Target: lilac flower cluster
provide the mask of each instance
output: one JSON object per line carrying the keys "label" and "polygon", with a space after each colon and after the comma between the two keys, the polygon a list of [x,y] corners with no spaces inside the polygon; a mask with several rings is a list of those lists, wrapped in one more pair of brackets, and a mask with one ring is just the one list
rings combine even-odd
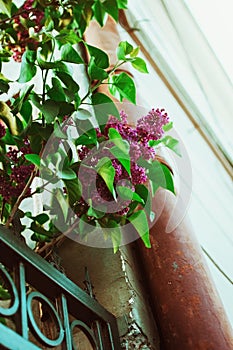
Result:
{"label": "lilac flower cluster", "polygon": [[32,50],[36,50],[38,45],[38,41],[34,38],[30,37],[29,29],[25,27],[22,23],[22,19],[25,20],[29,20],[31,23],[30,27],[33,27],[35,33],[39,33],[43,26],[42,23],[44,16],[44,12],[38,9],[33,7],[34,0],[26,0],[23,5],[20,9],[20,15],[14,17],[15,28],[17,37],[16,44],[9,41],[8,45],[13,53],[13,59],[17,62],[21,62],[22,56],[28,46]]}
{"label": "lilac flower cluster", "polygon": [[141,142],[146,143],[150,140],[157,140],[159,139],[164,135],[163,126],[169,122],[169,119],[167,114],[164,109],[152,109],[147,115],[139,119],[137,123],[137,133],[140,138]]}
{"label": "lilac flower cluster", "polygon": [[[113,116],[110,117],[103,131],[96,129],[97,137],[100,145],[97,151],[88,146],[83,146],[78,149],[79,160],[86,166],[85,171],[80,173],[78,171],[78,176],[82,184],[83,197],[77,205],[83,208],[83,203],[90,197],[94,208],[98,208],[105,207],[108,213],[113,213],[116,215],[126,215],[129,210],[129,205],[131,201],[123,200],[119,198],[115,201],[106,184],[99,174],[97,174],[94,168],[100,159],[107,157],[111,159],[111,163],[115,170],[114,183],[114,187],[121,186],[128,187],[130,183],[130,189],[134,191],[136,185],[147,183],[147,178],[146,169],[138,164],[139,159],[149,160],[155,158],[155,152],[154,148],[149,146],[149,141],[159,139],[164,135],[163,126],[169,122],[169,118],[163,109],[152,110],[146,115],[139,119],[135,127],[128,124],[128,117],[124,111],[120,112],[120,120]],[[130,176],[118,159],[114,159],[110,151],[114,144],[110,142],[108,133],[110,128],[117,130],[121,137],[129,143],[130,167]]]}
{"label": "lilac flower cluster", "polygon": [[[8,166],[8,172],[0,170],[0,194],[6,202],[11,202],[12,198],[17,198],[22,192],[24,188],[29,177],[34,169],[34,165],[28,163],[24,157],[24,155],[32,152],[28,140],[25,139],[24,146],[19,149],[15,148],[9,147],[9,151],[6,153],[7,159],[6,166]],[[26,196],[30,196],[30,188],[26,195]]]}

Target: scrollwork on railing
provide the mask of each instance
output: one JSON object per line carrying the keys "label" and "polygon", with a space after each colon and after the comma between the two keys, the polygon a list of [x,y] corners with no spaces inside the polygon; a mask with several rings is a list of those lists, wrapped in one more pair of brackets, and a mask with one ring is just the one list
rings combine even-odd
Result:
{"label": "scrollwork on railing", "polygon": [[[101,350],[115,350],[120,349],[119,337],[116,323],[116,319],[99,304],[82,290],[53,267],[29,249],[17,241],[13,242],[1,228],[0,243],[0,256],[1,260],[0,269],[1,278],[7,291],[11,295],[10,301],[3,306],[0,302],[0,318],[13,319],[15,326],[10,331],[11,339],[7,338],[7,345],[0,336],[0,345],[7,346],[12,346],[14,350],[14,344],[18,346],[19,339],[22,339],[22,350],[31,349],[30,345],[36,338],[36,347],[41,345],[51,348],[57,348],[62,344],[63,348],[70,350],[79,348],[76,343],[74,334],[83,334],[84,338],[88,339],[88,349]],[[45,314],[47,314],[53,334],[47,334],[41,326],[45,320],[41,321]],[[0,324],[1,332],[9,332],[7,321],[5,324]],[[41,314],[35,313],[35,305]],[[28,292],[26,289],[26,284],[30,287]]]}

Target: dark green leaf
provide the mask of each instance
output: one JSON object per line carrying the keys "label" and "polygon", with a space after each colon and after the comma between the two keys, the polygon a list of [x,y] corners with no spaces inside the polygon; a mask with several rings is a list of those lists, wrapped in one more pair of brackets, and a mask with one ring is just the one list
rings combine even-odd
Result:
{"label": "dark green leaf", "polygon": [[3,93],[7,93],[10,87],[9,85],[5,80],[1,79],[0,80],[0,92]]}
{"label": "dark green leaf", "polygon": [[53,234],[49,231],[48,231],[41,226],[38,222],[37,220],[32,222],[30,228],[34,233],[38,233],[38,234],[43,236],[42,240],[43,242],[44,237],[51,238]]}
{"label": "dark green leaf", "polygon": [[25,103],[24,101],[20,110],[20,113],[27,125],[29,124],[32,119],[32,106],[30,102],[29,101],[25,101]]}
{"label": "dark green leaf", "polygon": [[6,300],[11,299],[11,295],[8,291],[7,289],[3,288],[2,284],[1,286],[0,284],[0,300]]}
{"label": "dark green leaf", "polygon": [[81,197],[82,191],[82,187],[80,182],[78,178],[76,177],[75,179],[71,180],[63,179],[67,192],[68,195],[69,205],[72,207],[76,201],[77,202]]}
{"label": "dark green leaf", "polygon": [[104,25],[105,11],[103,7],[101,2],[98,0],[96,0],[96,1],[92,7],[94,14],[94,16],[97,21],[100,25],[102,27]]}
{"label": "dark green leaf", "polygon": [[34,217],[32,217],[32,218],[41,225],[42,225],[48,221],[49,221],[49,216],[47,214],[43,213],[38,215]]}
{"label": "dark green leaf", "polygon": [[103,2],[102,3],[102,4],[108,14],[113,17],[113,18],[117,23],[118,19],[118,10],[117,1],[115,0],[107,0]]}
{"label": "dark green leaf", "polygon": [[64,83],[64,85],[68,87],[70,91],[72,91],[73,93],[77,93],[75,92],[79,91],[79,85],[75,82],[70,74],[63,72],[56,71],[55,73],[58,78]]}
{"label": "dark green leaf", "polygon": [[22,61],[21,66],[20,75],[18,79],[18,82],[23,83],[30,81],[36,74],[37,70],[35,63],[36,57],[36,51],[26,50],[22,57]]}
{"label": "dark green leaf", "polygon": [[59,110],[59,104],[52,100],[49,99],[44,102],[44,104],[40,108],[44,116],[47,123],[52,123],[58,114]]}
{"label": "dark green leaf", "polygon": [[108,120],[110,115],[114,116],[118,119],[120,119],[119,112],[117,108],[114,103],[108,96],[101,93],[96,93],[91,97],[92,99],[92,104],[94,105],[94,109],[95,115],[101,129],[104,128],[104,127]]}
{"label": "dark green leaf", "polygon": [[37,166],[38,167],[40,167],[40,163],[41,159],[39,155],[37,154],[28,154],[24,155],[25,159],[29,161],[33,164]]}
{"label": "dark green leaf", "polygon": [[117,98],[122,102],[124,98],[135,104],[136,104],[136,90],[134,82],[132,78],[125,73],[124,72],[118,75],[114,75],[109,78],[109,90],[111,94]]}
{"label": "dark green leaf", "polygon": [[135,192],[139,194],[142,199],[143,199],[145,204],[144,208],[147,214],[150,215],[151,211],[151,198],[150,193],[148,189],[145,185],[139,184],[137,184],[135,188]]}
{"label": "dark green leaf", "polygon": [[145,210],[138,210],[138,211],[132,214],[128,219],[134,227],[138,233],[144,243],[147,248],[150,248],[151,246],[149,234],[149,229],[148,224],[147,217],[144,211]]}
{"label": "dark green leaf", "polygon": [[148,73],[147,67],[145,62],[142,58],[136,57],[131,63],[133,67],[139,71],[139,72],[144,73]]}
{"label": "dark green leaf", "polygon": [[174,185],[172,176],[170,170],[163,164],[157,161],[154,161],[151,165],[151,166],[148,173],[149,180],[150,179],[152,182],[155,190],[156,189],[160,187],[167,189],[172,192],[175,193],[174,189]]}
{"label": "dark green leaf", "polygon": [[72,63],[80,64],[84,63],[84,62],[78,53],[72,46],[72,45],[68,43],[68,44],[63,45],[61,51],[61,59],[64,61]]}
{"label": "dark green leaf", "polygon": [[9,129],[9,128],[6,129],[6,133],[5,135],[1,140],[6,144],[11,145],[15,145],[16,143],[16,142]]}
{"label": "dark green leaf", "polygon": [[107,54],[103,51],[96,47],[89,45],[86,44],[86,46],[89,52],[90,56],[95,58],[95,64],[99,67],[103,69],[105,69],[109,67],[109,58]]}
{"label": "dark green leaf", "polygon": [[60,81],[57,78],[53,77],[52,80],[52,88],[48,91],[48,95],[53,101],[60,102],[65,102],[66,100],[66,95]]}
{"label": "dark green leaf", "polygon": [[101,80],[101,81],[107,78],[108,77],[108,73],[103,69],[99,67],[95,64],[95,58],[93,57],[91,57],[88,67],[88,74],[92,81],[95,80]]}

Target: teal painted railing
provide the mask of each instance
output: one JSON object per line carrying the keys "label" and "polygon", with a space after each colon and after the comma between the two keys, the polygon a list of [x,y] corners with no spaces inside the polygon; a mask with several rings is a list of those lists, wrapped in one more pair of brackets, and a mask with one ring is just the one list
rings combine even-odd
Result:
{"label": "teal painted railing", "polygon": [[[94,299],[46,261],[27,247],[12,235],[12,233],[3,227],[0,227],[0,274],[2,282],[11,295],[11,302],[8,306],[0,304],[0,348],[4,347],[13,350],[22,349],[27,350],[40,349],[39,344],[43,347],[68,349],[69,350],[76,349],[73,332],[76,327],[84,333],[94,350],[120,350],[120,345],[119,336],[115,317],[106,310]],[[56,332],[56,336],[52,337],[44,334],[33,308],[35,301],[40,302],[40,304],[45,311],[41,318],[48,314],[53,323],[52,327]],[[7,320],[10,318],[13,322],[14,327],[9,327]],[[32,341],[33,336],[36,341]]]}

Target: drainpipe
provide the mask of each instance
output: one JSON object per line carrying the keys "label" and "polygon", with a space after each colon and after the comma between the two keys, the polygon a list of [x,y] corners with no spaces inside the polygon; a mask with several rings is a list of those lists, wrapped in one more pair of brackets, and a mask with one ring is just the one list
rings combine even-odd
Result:
{"label": "drainpipe", "polygon": [[138,255],[143,262],[145,281],[147,285],[151,301],[154,314],[159,330],[161,345],[161,349],[166,350],[228,350],[233,349],[233,333],[222,304],[211,277],[200,247],[190,225],[187,218],[177,227],[170,233],[166,233],[166,227],[176,202],[176,198],[170,192],[163,190],[159,190],[156,195],[153,203],[154,209],[158,208],[163,209],[159,217],[150,231],[152,249],[145,249],[141,241],[137,241],[137,245]]}

